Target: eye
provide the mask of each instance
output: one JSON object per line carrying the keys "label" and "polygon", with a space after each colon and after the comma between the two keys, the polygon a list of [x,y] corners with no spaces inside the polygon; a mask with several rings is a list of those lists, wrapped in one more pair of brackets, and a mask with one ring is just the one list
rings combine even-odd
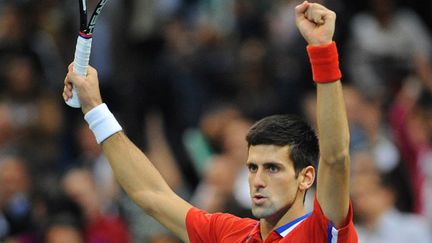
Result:
{"label": "eye", "polygon": [[249,164],[247,165],[249,172],[253,173],[257,172],[258,168],[258,166],[254,164]]}
{"label": "eye", "polygon": [[274,165],[268,165],[267,170],[271,173],[275,173],[279,172],[280,168],[278,166]]}

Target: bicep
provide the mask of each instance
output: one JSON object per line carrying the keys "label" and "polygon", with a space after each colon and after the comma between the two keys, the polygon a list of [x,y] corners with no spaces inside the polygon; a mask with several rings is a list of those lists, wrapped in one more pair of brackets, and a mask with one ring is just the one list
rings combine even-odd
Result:
{"label": "bicep", "polygon": [[328,163],[322,160],[319,162],[317,184],[317,199],[325,216],[329,219],[336,228],[343,226],[348,215],[349,209],[349,178],[350,174],[349,167],[350,160],[348,155],[344,156],[341,156],[336,163]]}

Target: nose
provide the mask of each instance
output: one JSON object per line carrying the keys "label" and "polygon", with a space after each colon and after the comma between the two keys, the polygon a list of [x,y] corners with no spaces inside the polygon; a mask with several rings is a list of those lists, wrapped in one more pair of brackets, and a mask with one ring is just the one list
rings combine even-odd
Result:
{"label": "nose", "polygon": [[252,174],[252,183],[255,188],[264,188],[266,185],[265,174],[261,167],[256,171],[257,172]]}

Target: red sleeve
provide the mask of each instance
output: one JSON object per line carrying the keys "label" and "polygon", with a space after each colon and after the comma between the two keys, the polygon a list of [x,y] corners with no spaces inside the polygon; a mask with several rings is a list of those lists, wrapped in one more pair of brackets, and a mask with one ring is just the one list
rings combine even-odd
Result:
{"label": "red sleeve", "polygon": [[246,219],[240,218],[230,214],[222,213],[217,213],[211,214],[199,209],[195,208],[191,208],[188,212],[186,216],[186,225],[189,238],[191,243],[204,243],[219,242],[220,240],[229,236],[237,235],[240,231],[244,232],[245,228],[252,228],[256,223],[256,221],[251,219]]}
{"label": "red sleeve", "polygon": [[[338,228],[339,229],[334,228],[332,224],[329,220],[324,214],[316,198],[315,197],[314,204],[314,208],[313,212],[311,216],[311,220],[315,221],[319,224],[320,230],[326,232],[329,239],[333,236],[337,235],[337,242],[352,243],[357,243],[358,241],[357,234],[354,227],[353,220],[353,211],[351,202],[350,202],[348,214],[345,221],[344,225]],[[332,242],[334,241],[329,241]]]}

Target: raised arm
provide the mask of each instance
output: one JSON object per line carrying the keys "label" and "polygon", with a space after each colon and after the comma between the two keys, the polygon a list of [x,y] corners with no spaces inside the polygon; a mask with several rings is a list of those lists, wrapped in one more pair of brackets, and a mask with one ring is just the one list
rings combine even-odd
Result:
{"label": "raised arm", "polygon": [[315,3],[304,2],[296,8],[296,22],[300,31],[308,43],[308,52],[312,63],[314,79],[317,84],[317,119],[320,154],[320,159],[318,167],[317,190],[317,199],[326,217],[332,222],[335,227],[340,227],[345,223],[349,208],[349,132],[347,119],[340,78],[336,48],[333,42],[336,14],[323,6]]}
{"label": "raised arm", "polygon": [[[72,83],[77,90],[84,114],[91,127],[97,127],[92,129],[98,139],[98,132],[94,129],[100,129],[99,132],[112,131],[107,134],[99,134],[103,150],[109,162],[118,181],[132,199],[136,203],[148,213],[164,225],[185,242],[189,241],[186,229],[185,220],[187,212],[192,206],[173,192],[159,173],[148,159],[127,137],[121,130],[115,119],[104,106],[100,94],[97,73],[92,67],[89,68],[87,77],[85,79],[73,73],[70,65],[69,71],[65,79],[65,85],[63,95],[65,101],[71,98]],[[112,121],[102,121],[103,116]],[[99,125],[105,122],[105,129]],[[113,127],[117,127],[116,129],[112,130]]]}

